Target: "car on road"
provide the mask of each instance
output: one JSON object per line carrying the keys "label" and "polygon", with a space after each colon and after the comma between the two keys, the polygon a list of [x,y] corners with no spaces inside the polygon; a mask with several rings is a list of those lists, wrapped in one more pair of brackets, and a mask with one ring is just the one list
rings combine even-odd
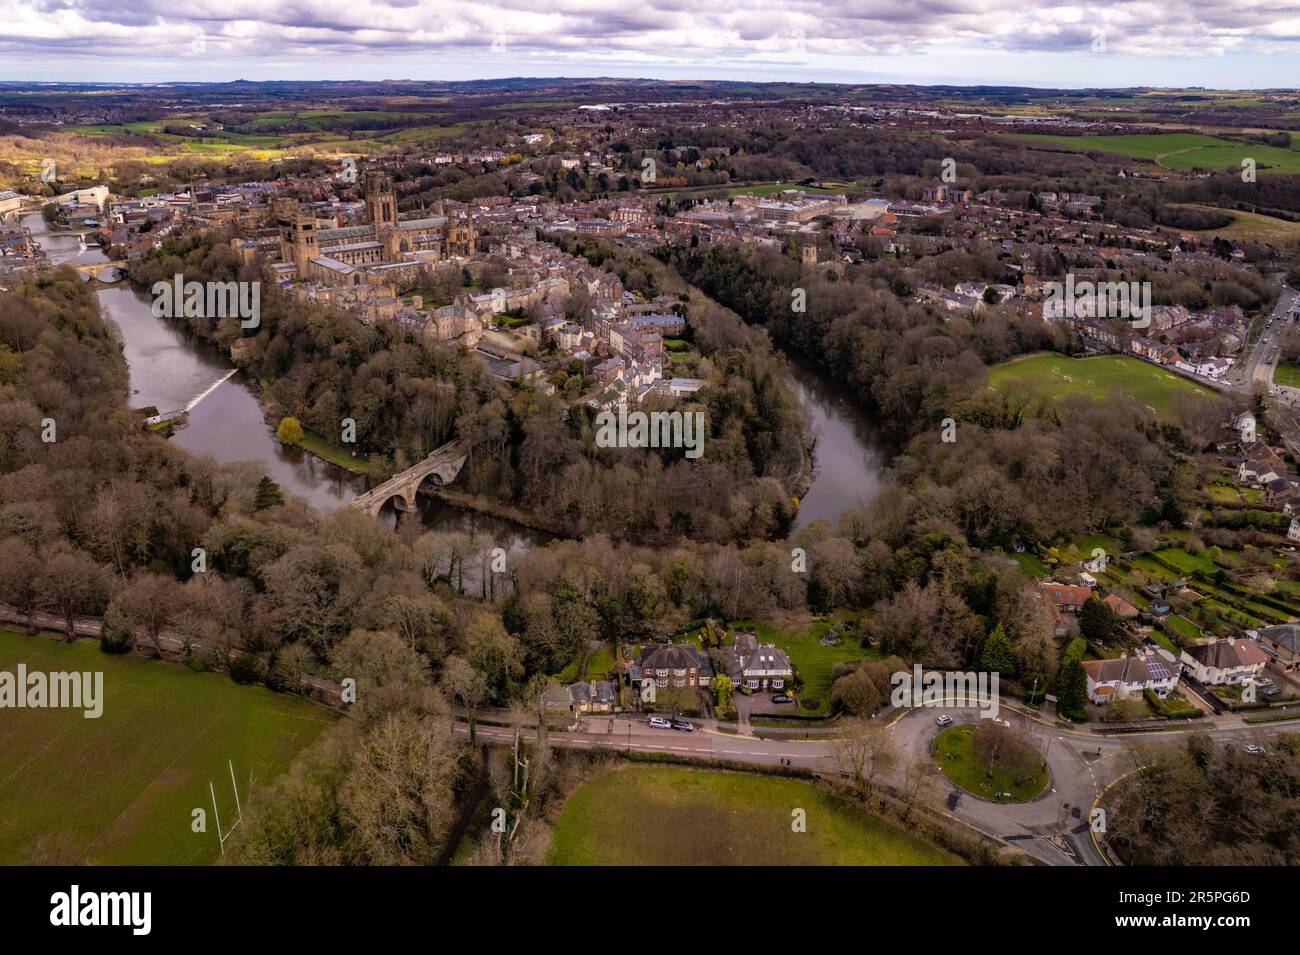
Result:
{"label": "car on road", "polygon": [[772,703],[777,704],[789,704],[794,702],[793,698],[784,694],[777,694],[772,699]]}
{"label": "car on road", "polygon": [[1009,720],[1001,718],[994,718],[993,722],[1001,725],[1005,727],[1010,728],[1011,724]]}
{"label": "car on road", "polygon": [[678,731],[693,732],[695,728],[694,724],[684,720],[674,719],[671,723],[671,728]]}
{"label": "car on road", "polygon": [[936,718],[936,724],[941,727],[946,727],[952,724],[953,722],[952,718],[946,714],[942,714]]}
{"label": "car on road", "polygon": [[1245,752],[1251,755],[1262,755],[1266,753],[1266,751],[1264,747],[1257,744],[1246,744],[1243,748]]}
{"label": "car on road", "polygon": [[673,727],[669,720],[661,717],[650,717],[647,724],[653,728],[667,729]]}

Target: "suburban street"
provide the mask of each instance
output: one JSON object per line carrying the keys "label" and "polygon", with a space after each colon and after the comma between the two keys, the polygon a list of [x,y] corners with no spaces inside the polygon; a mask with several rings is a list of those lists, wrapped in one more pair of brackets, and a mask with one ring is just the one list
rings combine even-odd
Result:
{"label": "suburban street", "polygon": [[[1106,865],[1088,829],[1091,810],[1104,788],[1134,768],[1135,745],[1178,744],[1190,733],[1203,733],[1224,744],[1267,743],[1268,735],[1295,730],[1292,724],[1251,727],[1235,716],[1206,717],[1185,729],[1114,735],[1066,727],[1003,702],[1001,713],[1014,732],[1045,756],[1051,778],[1046,794],[1026,803],[1005,803],[984,799],[957,788],[935,770],[946,813],[988,835],[1008,841],[1048,865]],[[778,766],[783,761],[828,777],[838,777],[840,771],[828,739],[773,739],[735,735],[698,722],[695,733],[651,728],[643,717],[592,715],[579,718],[576,730],[547,733],[550,744],[561,747],[665,754],[687,759],[722,760],[765,766]],[[928,757],[939,728],[935,718],[946,713],[955,725],[976,723],[980,718],[975,710],[956,707],[930,707],[910,710],[890,725],[900,757]],[[479,739],[501,745],[514,741],[514,727],[479,723],[477,731]],[[526,726],[523,738],[534,739],[536,729]],[[461,723],[459,731],[468,734],[468,727]],[[495,721],[505,715],[485,715]]]}
{"label": "suburban street", "polygon": [[1277,358],[1268,359],[1277,352],[1280,334],[1288,325],[1292,310],[1300,297],[1300,293],[1284,286],[1277,302],[1265,322],[1264,326],[1249,355],[1245,359],[1239,371],[1230,376],[1230,382],[1251,391],[1258,384],[1266,389],[1271,385]]}

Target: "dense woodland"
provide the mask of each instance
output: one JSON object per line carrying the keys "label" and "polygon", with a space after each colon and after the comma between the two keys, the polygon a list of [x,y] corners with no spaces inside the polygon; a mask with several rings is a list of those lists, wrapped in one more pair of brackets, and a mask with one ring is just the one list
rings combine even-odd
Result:
{"label": "dense woodland", "polygon": [[1300,737],[1293,734],[1274,735],[1268,754],[1245,754],[1240,747],[1218,744],[1208,735],[1192,735],[1180,746],[1143,748],[1134,762],[1142,769],[1120,781],[1107,803],[1107,840],[1128,865],[1216,865],[1293,866],[1300,863],[1300,835],[1294,823],[1300,811]]}
{"label": "dense woodland", "polygon": [[[703,360],[699,374],[709,382],[696,404],[676,402],[664,408],[706,412],[706,454],[687,462],[679,449],[658,449],[636,455],[595,446],[595,414],[583,404],[530,387],[496,382],[479,360],[451,347],[425,344],[385,323],[368,327],[348,316],[266,295],[248,371],[265,383],[271,419],[289,414],[329,440],[338,441],[345,416],[356,421],[356,450],[399,471],[455,436],[470,443],[468,489],[526,507],[544,521],[579,533],[602,532],[643,542],[688,536],[718,541],[770,536],[786,529],[793,514],[791,499],[806,471],[804,416],[766,338],[722,309],[700,306],[689,315]],[[144,287],[178,273],[197,280],[260,279],[252,266],[240,271],[233,253],[215,236],[168,242],[135,271]],[[227,343],[240,334],[236,321],[189,320],[194,334]],[[718,488],[727,488],[727,507],[718,509]]]}

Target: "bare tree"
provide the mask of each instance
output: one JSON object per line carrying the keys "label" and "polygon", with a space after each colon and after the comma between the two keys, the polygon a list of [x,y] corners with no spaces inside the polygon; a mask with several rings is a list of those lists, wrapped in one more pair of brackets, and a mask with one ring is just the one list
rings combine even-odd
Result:
{"label": "bare tree", "polygon": [[75,642],[75,618],[78,613],[91,613],[97,611],[109,588],[110,573],[104,566],[83,553],[75,551],[57,553],[48,560],[37,582],[40,605],[63,616],[65,625],[65,635],[68,642]]}
{"label": "bare tree", "polygon": [[888,727],[881,723],[859,718],[843,720],[839,725],[840,732],[831,742],[832,753],[841,772],[849,774],[865,797],[873,793],[880,777],[889,774],[897,764],[899,756]]}

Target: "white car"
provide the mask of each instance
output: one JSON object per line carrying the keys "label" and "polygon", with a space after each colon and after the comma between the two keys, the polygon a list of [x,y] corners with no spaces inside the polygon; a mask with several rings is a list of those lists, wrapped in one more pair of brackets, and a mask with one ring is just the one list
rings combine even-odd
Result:
{"label": "white car", "polygon": [[952,724],[953,722],[952,718],[947,714],[943,714],[936,718],[937,725],[941,727],[946,727]]}
{"label": "white car", "polygon": [[1246,744],[1243,748],[1245,752],[1251,755],[1262,755],[1266,753],[1265,747],[1255,744]]}
{"label": "white car", "polygon": [[669,720],[661,717],[653,716],[649,718],[648,723],[652,728],[671,729],[671,724]]}

